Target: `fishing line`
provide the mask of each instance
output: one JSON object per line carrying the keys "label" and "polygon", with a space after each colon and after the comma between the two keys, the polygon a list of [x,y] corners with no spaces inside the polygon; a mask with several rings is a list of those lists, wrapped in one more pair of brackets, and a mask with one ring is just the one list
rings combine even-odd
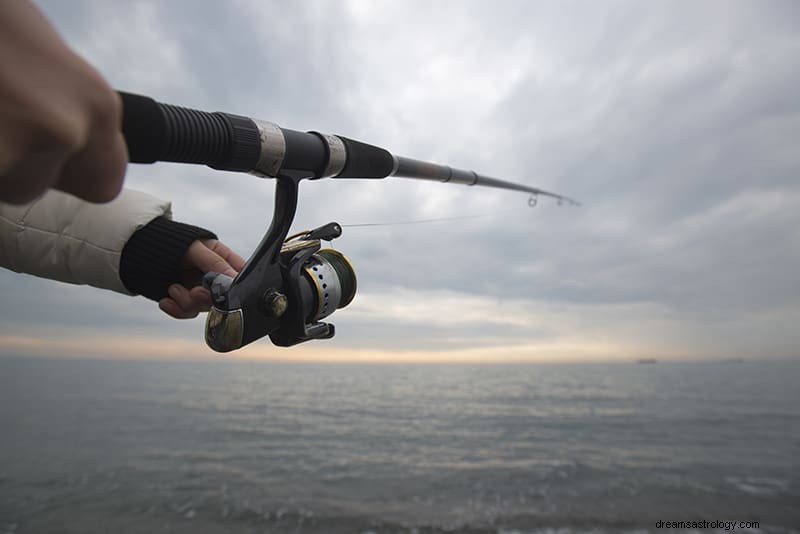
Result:
{"label": "fishing line", "polygon": [[[402,221],[380,222],[345,224],[339,226],[352,228],[377,227],[387,226],[406,225],[425,224],[439,222],[474,219],[496,216],[514,211],[519,211],[514,207],[489,213],[477,214],[457,216],[410,220]],[[533,207],[537,204],[529,202],[529,206]]]}
{"label": "fishing line", "polygon": [[436,218],[401,221],[364,223],[341,224],[342,227],[356,228],[357,227],[374,227],[389,226],[402,225],[425,224],[429,223],[450,221],[457,220],[473,219],[497,215],[497,213],[488,213],[482,214],[460,216]]}

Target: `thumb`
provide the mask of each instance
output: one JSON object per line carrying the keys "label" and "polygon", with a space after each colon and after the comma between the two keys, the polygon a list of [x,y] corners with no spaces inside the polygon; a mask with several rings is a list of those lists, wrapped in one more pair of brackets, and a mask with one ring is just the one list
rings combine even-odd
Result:
{"label": "thumb", "polygon": [[194,267],[203,273],[211,271],[228,275],[228,276],[235,277],[237,273],[226,260],[210,249],[200,241],[196,240],[190,246],[186,254],[186,258],[190,265]]}

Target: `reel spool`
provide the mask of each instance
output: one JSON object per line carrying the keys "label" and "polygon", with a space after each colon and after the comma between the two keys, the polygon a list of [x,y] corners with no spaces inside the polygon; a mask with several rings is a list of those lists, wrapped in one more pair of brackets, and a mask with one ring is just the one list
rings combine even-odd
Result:
{"label": "reel spool", "polygon": [[[345,307],[351,303],[357,290],[357,280],[354,268],[345,255],[333,248],[320,249],[320,239],[308,239],[308,236],[318,234],[320,229],[303,233],[287,238],[281,250],[281,259],[286,259],[288,264],[295,255],[304,250],[313,250],[312,254],[305,259],[297,281],[300,299],[299,304],[302,310],[302,315],[306,323],[313,323],[327,317],[337,310]],[[339,225],[332,223],[322,228]]]}

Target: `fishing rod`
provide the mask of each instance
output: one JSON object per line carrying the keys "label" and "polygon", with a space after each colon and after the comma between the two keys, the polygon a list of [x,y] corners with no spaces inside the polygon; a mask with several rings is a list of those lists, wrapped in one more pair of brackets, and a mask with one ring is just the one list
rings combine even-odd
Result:
{"label": "fishing rod", "polygon": [[559,204],[580,205],[573,199],[536,188],[479,174],[475,172],[394,155],[385,149],[341,136],[287,129],[270,122],[222,112],[208,112],[161,103],[145,96],[119,92],[123,105],[123,130],[131,163],[175,162],[207,165],[213,169],[243,172],[276,179],[275,206],[270,226],[255,251],[235,278],[219,273],[205,273],[204,284],[211,293],[212,305],[206,320],[205,339],[209,347],[218,352],[233,351],[267,335],[276,346],[289,346],[314,339],[326,339],[334,336],[334,325],[320,321],[352,301],[357,288],[355,272],[348,259],[340,252],[331,248],[321,249],[321,241],[330,241],[341,236],[342,227],[335,222],[286,238],[297,209],[299,182],[304,179],[382,179],[390,176],[511,190],[531,193],[530,204],[534,206],[539,195],[555,198]]}

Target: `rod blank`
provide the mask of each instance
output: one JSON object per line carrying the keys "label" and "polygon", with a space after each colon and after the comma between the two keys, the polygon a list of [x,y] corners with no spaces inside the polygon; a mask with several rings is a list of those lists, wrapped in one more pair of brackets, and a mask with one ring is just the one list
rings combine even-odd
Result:
{"label": "rod blank", "polygon": [[535,195],[541,195],[551,197],[575,206],[580,206],[579,202],[567,197],[540,189],[517,183],[481,175],[473,171],[459,169],[410,158],[395,156],[395,167],[391,176],[406,178],[462,184],[471,186],[476,185],[525,192]]}
{"label": "rod blank", "polygon": [[331,168],[339,171],[334,178],[375,179],[390,176],[511,190],[552,197],[576,206],[581,204],[567,197],[525,185],[482,175],[475,172],[394,155],[382,148],[343,137],[284,129],[273,124],[223,112],[206,112],[159,103],[148,97],[119,92],[123,102],[123,130],[132,163],[163,161],[204,164],[216,169],[245,172],[271,177],[292,173],[311,178],[327,177]]}

